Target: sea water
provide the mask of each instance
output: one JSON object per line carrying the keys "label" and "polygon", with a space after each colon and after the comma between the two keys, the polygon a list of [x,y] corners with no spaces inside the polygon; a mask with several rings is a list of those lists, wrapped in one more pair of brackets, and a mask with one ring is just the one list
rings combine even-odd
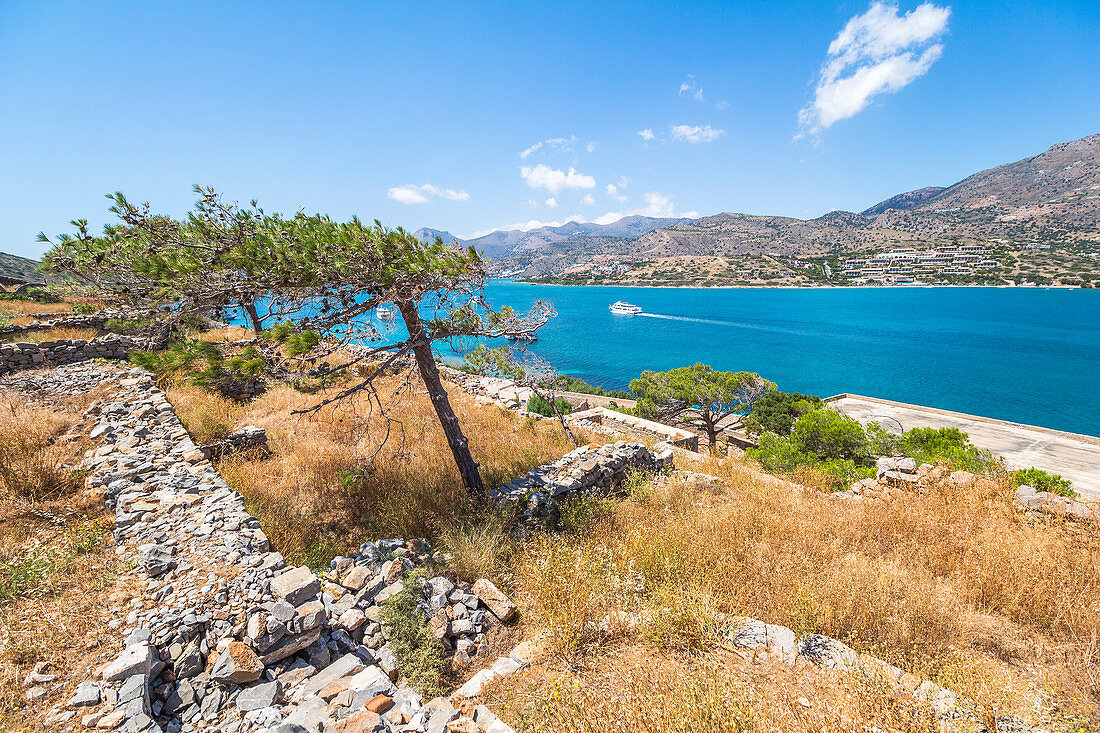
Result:
{"label": "sea water", "polygon": [[[717,369],[753,371],[778,384],[780,389],[827,396],[848,392],[1100,436],[1100,290],[1025,288],[973,288],[711,289],[545,286],[492,280],[485,291],[494,306],[509,305],[521,310],[539,299],[551,301],[559,313],[541,331],[529,350],[552,363],[559,371],[607,388],[623,388],[643,370],[662,370],[702,362]],[[644,315],[614,316],[607,307],[619,299],[642,307]]]}

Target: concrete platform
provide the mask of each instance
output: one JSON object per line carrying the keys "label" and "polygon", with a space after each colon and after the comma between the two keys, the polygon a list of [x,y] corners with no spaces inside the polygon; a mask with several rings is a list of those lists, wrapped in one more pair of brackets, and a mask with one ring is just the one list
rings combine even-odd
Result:
{"label": "concrete platform", "polygon": [[833,407],[865,424],[875,420],[892,433],[917,427],[955,427],[969,434],[973,443],[1003,458],[1010,469],[1035,467],[1061,475],[1073,482],[1073,487],[1085,501],[1100,501],[1100,438],[915,405],[852,394],[842,394],[825,400]]}

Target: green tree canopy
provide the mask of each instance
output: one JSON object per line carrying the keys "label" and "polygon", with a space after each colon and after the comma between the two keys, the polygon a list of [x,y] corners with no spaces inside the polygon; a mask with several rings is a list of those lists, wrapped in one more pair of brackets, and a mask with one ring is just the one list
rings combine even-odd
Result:
{"label": "green tree canopy", "polygon": [[676,418],[705,430],[712,447],[716,445],[717,434],[733,415],[745,414],[760,396],[776,386],[755,373],[745,372],[717,371],[700,362],[693,366],[677,368],[664,372],[646,371],[630,383],[630,389],[639,399],[637,411],[664,420]]}
{"label": "green tree canopy", "polygon": [[753,404],[751,412],[743,422],[746,431],[754,435],[759,435],[767,431],[783,436],[789,435],[796,419],[822,403],[819,396],[773,390],[769,390]]}
{"label": "green tree canopy", "polygon": [[[213,315],[226,308],[242,306],[258,333],[268,319],[285,324],[274,333],[281,342],[293,344],[280,368],[306,367],[333,356],[329,374],[360,374],[359,380],[322,399],[314,409],[363,391],[381,408],[373,383],[380,374],[411,356],[423,379],[467,488],[481,495],[484,486],[441,382],[431,349],[435,340],[471,337],[529,336],[554,314],[548,303],[539,302],[525,315],[508,308],[493,309],[482,297],[486,268],[477,250],[440,241],[423,242],[405,231],[355,219],[340,223],[322,214],[268,215],[253,201],[247,208],[224,202],[212,189],[195,188],[200,200],[182,221],[152,213],[148,204],[132,205],[120,192],[109,196],[119,221],[106,226],[100,236],[90,234],[86,220],[74,220],[75,233],[40,239],[53,245],[45,260],[51,270],[77,275],[111,301],[165,308],[167,322],[191,314]],[[381,332],[371,314],[383,304],[397,308],[409,335],[396,341]]]}

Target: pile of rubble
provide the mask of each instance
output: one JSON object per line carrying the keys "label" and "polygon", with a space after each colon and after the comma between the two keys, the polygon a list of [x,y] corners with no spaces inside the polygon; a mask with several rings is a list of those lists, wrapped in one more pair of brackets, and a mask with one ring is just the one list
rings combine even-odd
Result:
{"label": "pile of rubble", "polygon": [[577,448],[556,461],[536,468],[524,475],[489,492],[490,499],[502,506],[522,509],[521,518],[524,524],[531,527],[554,527],[559,519],[559,503],[591,491],[611,492],[618,489],[631,471],[662,471],[672,468],[673,452],[667,448],[655,454],[642,444],[619,441],[602,446],[590,445]]}
{"label": "pile of rubble", "polygon": [[[487,730],[504,733],[509,729],[486,710],[469,719],[443,697],[425,703],[418,692],[403,681],[382,623],[382,602],[403,591],[409,571],[437,559],[424,541],[387,540],[363,545],[355,556],[336,558],[323,579],[306,567],[288,567],[245,508],[242,497],[230,489],[186,432],[148,372],[111,365],[95,365],[120,382],[110,399],[93,403],[76,429],[101,445],[88,451],[82,467],[90,472],[87,485],[100,488],[116,515],[116,551],[142,581],[142,592],[108,624],[124,640],[120,653],[78,686],[66,704],[50,711],[47,721],[51,726],[77,722],[92,729],[175,733],[194,731],[297,733],[304,731],[398,731]],[[439,637],[457,654],[474,652],[488,627],[514,615],[515,606],[487,580],[462,587],[439,575],[424,582],[418,596]]]}
{"label": "pile of rubble", "polygon": [[253,426],[245,426],[230,433],[220,440],[201,446],[204,456],[210,461],[236,453],[246,452],[262,456],[270,453],[265,429]]}

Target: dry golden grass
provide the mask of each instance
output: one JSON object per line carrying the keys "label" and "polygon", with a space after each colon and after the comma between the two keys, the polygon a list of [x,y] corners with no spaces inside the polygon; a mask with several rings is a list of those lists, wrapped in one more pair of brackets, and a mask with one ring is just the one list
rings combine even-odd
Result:
{"label": "dry golden grass", "polygon": [[33,316],[39,314],[66,313],[72,311],[73,302],[64,301],[59,303],[40,303],[32,301],[12,300],[0,300],[0,315],[13,316]]}
{"label": "dry golden grass", "polygon": [[[77,492],[81,482],[73,480],[68,471],[55,469],[55,461],[73,462],[87,447],[79,442],[52,446],[48,441],[70,428],[98,392],[53,401],[49,409],[32,404],[13,392],[0,399],[0,444],[9,456],[16,446],[16,459],[34,487],[28,492],[23,484],[0,487],[0,730],[42,731],[46,709],[63,703],[76,681],[87,678],[93,660],[103,660],[116,641],[101,633],[108,585],[117,579],[120,563],[107,548],[112,520],[97,492]],[[39,663],[48,665],[44,671],[59,678],[46,686],[50,694],[34,703],[25,702],[22,679]]]}
{"label": "dry golden grass", "polygon": [[483,697],[489,706],[520,733],[548,732],[593,733],[608,731],[654,731],[734,733],[745,731],[810,731],[819,732],[884,730],[909,733],[929,733],[937,729],[926,709],[912,699],[901,699],[869,679],[821,672],[807,665],[791,668],[775,663],[756,664],[738,655],[724,652],[705,654],[657,653],[642,645],[615,645],[603,656],[576,661],[554,658],[489,684]]}
{"label": "dry golden grass", "polygon": [[540,536],[523,546],[514,559],[514,591],[530,625],[550,630],[556,649],[565,654],[599,654],[607,635],[592,627],[616,611],[639,612],[644,620],[630,633],[659,649],[708,648],[714,643],[711,624],[715,612],[746,615],[806,632],[827,634],[977,700],[984,711],[1003,710],[1031,717],[1033,704],[1053,700],[1065,708],[1095,717],[1098,703],[1096,639],[1100,638],[1100,536],[1094,527],[1031,522],[1012,507],[1009,487],[993,483],[964,491],[944,485],[927,494],[884,503],[844,502],[814,491],[801,490],[734,463],[704,458],[698,468],[721,476],[724,483],[702,486],[675,480],[635,488],[635,500],[624,502],[608,517],[572,534]]}
{"label": "dry golden grass", "polygon": [[55,439],[75,422],[75,417],[70,411],[27,404],[16,395],[0,397],[0,498],[13,501],[37,501],[60,497],[79,486],[79,480],[64,464],[73,465],[80,459],[79,447],[73,443],[55,443]]}
{"label": "dry golden grass", "polygon": [[27,331],[12,335],[7,335],[7,340],[12,340],[33,343],[40,343],[45,341],[72,340],[78,339],[89,340],[96,338],[102,334],[95,328],[69,327],[57,327],[41,330]]}
{"label": "dry golden grass", "polygon": [[[226,480],[245,497],[249,510],[259,519],[266,534],[290,562],[325,565],[333,555],[355,549],[364,540],[395,536],[437,538],[458,523],[479,526],[482,515],[468,499],[431,403],[414,382],[408,386],[396,377],[384,380],[382,395],[401,393],[388,402],[390,415],[397,421],[387,427],[386,420],[363,400],[327,408],[314,414],[294,416],[291,411],[315,405],[319,398],[280,385],[244,406],[180,384],[168,387],[168,396],[186,426],[199,441],[221,436],[236,424],[266,428],[273,455],[263,460],[252,456],[229,456],[218,464]],[[449,393],[487,487],[498,485],[573,448],[560,426],[479,405],[455,387]]]}
{"label": "dry golden grass", "polygon": [[252,330],[237,326],[229,326],[221,328],[210,329],[194,335],[195,339],[211,342],[231,342],[254,339],[256,335]]}
{"label": "dry golden grass", "polygon": [[180,380],[172,380],[165,385],[166,393],[177,415],[194,440],[201,444],[207,444],[223,438],[235,428],[245,408],[242,403],[208,391]]}

